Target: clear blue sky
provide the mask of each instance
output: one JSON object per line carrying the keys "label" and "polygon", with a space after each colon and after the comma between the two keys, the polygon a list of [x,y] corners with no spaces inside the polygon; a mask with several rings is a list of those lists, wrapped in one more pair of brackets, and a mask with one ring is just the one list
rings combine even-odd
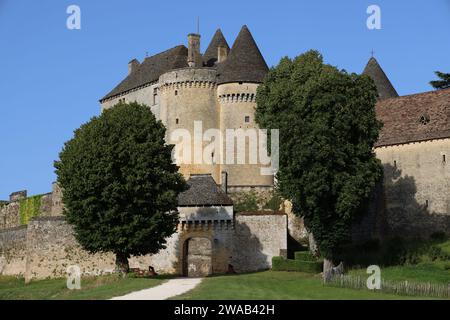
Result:
{"label": "clear blue sky", "polygon": [[[179,44],[186,44],[186,34],[196,31],[196,20],[199,15],[203,51],[216,28],[221,27],[231,46],[242,24],[248,25],[269,65],[275,65],[282,56],[295,56],[311,48],[320,50],[327,62],[351,72],[361,72],[369,58],[372,49],[400,95],[429,91],[428,82],[433,79],[435,70],[450,72],[450,0],[405,0],[287,1],[234,1],[156,1],[44,0],[38,1],[0,0],[0,142],[0,199],[7,199],[11,192],[26,188],[32,194],[49,192],[55,178],[53,163],[66,140],[71,138],[73,130],[99,113],[99,99],[127,75],[127,62],[133,58],[144,59],[146,51],[151,55]],[[380,5],[382,14],[382,30],[368,30],[366,26],[366,8],[372,4]],[[81,7],[81,30],[67,30],[66,25],[66,9],[71,3]]]}

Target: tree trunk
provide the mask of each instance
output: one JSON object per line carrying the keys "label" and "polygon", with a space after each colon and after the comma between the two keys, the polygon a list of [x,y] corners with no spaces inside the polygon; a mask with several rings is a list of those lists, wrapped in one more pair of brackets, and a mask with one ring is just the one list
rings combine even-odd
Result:
{"label": "tree trunk", "polygon": [[308,236],[309,248],[311,253],[314,257],[318,257],[320,255],[319,252],[317,244],[312,233],[313,232],[308,232]]}
{"label": "tree trunk", "polygon": [[333,274],[332,275],[334,266],[332,260],[328,259],[329,258],[324,258],[323,265],[323,278],[324,282],[327,282],[332,279],[331,278]]}
{"label": "tree trunk", "polygon": [[116,272],[125,277],[127,274],[129,270],[128,255],[123,253],[116,253],[116,262],[115,260],[116,266]]}

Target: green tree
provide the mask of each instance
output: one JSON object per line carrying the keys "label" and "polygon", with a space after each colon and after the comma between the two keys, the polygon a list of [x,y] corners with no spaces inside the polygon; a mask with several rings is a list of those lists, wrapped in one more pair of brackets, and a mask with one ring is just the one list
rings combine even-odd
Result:
{"label": "green tree", "polygon": [[450,88],[450,73],[444,73],[437,71],[435,71],[435,73],[440,80],[430,81],[430,85],[434,87],[436,89],[445,89]]}
{"label": "green tree", "polygon": [[280,143],[280,168],[277,174],[278,183],[277,187],[282,197],[292,200],[294,213],[304,218],[305,226],[312,233],[321,255],[325,257],[324,272],[332,268],[332,261],[341,246],[351,239],[350,227],[355,218],[365,212],[369,197],[375,186],[382,176],[381,162],[374,157],[373,146],[377,140],[381,124],[376,118],[375,109],[377,94],[375,85],[369,77],[346,73],[324,63],[319,51],[309,51],[292,60],[284,57],[277,66],[271,69],[257,92],[256,120],[262,128],[279,129]]}
{"label": "green tree", "polygon": [[74,138],[66,142],[59,156],[60,160],[55,162],[57,180],[62,188],[66,220],[74,226],[75,236],[82,247],[92,253],[101,252],[113,252],[116,256],[116,270],[124,275],[129,270],[128,259],[131,255],[154,254],[165,247],[166,239],[175,232],[178,219],[177,204],[177,195],[186,188],[186,184],[176,165],[172,163],[171,156],[173,145],[166,145],[164,141],[165,128],[161,122],[156,120],[148,107],[135,103],[119,104],[95,117],[75,131]]}

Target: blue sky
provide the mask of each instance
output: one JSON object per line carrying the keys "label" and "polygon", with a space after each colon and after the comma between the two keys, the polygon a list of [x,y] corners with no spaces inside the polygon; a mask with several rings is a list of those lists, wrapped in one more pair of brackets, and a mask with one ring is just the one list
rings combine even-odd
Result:
{"label": "blue sky", "polygon": [[[44,0],[38,1],[0,0],[0,122],[0,199],[7,199],[10,192],[26,189],[32,194],[49,192],[55,178],[53,163],[66,140],[70,139],[74,130],[100,111],[98,100],[127,75],[127,62],[133,58],[142,60],[147,52],[152,55],[179,44],[186,44],[186,34],[196,31],[196,21],[199,16],[203,51],[216,29],[220,26],[231,46],[243,23],[248,25],[269,65],[275,65],[282,56],[295,56],[309,49],[318,49],[329,63],[351,72],[361,72],[369,58],[372,49],[400,95],[429,91],[428,82],[434,78],[434,70],[450,71],[450,0],[418,1],[391,0],[301,1],[242,1],[156,1]],[[382,30],[367,30],[367,6],[377,4],[381,7]],[[81,8],[81,30],[66,29],[67,7],[73,3]]]}

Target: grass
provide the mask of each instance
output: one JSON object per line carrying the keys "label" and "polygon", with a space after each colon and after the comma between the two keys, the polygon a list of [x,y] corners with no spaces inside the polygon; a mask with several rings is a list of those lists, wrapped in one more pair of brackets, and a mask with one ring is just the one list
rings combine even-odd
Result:
{"label": "grass", "polygon": [[[448,264],[439,260],[434,262],[423,262],[416,265],[412,265],[394,266],[381,268],[381,277],[386,280],[393,281],[402,282],[406,281],[419,283],[424,282],[447,284],[450,284],[450,270],[446,270],[445,267]],[[366,269],[357,269],[355,270],[350,270],[349,274],[357,276],[368,276],[366,273]]]}
{"label": "grass", "polygon": [[320,276],[297,272],[287,272],[266,271],[262,272],[236,275],[217,276],[206,278],[199,286],[185,294],[173,298],[176,299],[185,300],[235,300],[239,299],[258,300],[306,300],[315,299],[338,300],[378,300],[425,299],[422,297],[412,297],[387,294],[365,290],[361,290],[324,286]]}
{"label": "grass", "polygon": [[87,300],[108,299],[113,297],[123,295],[135,291],[152,287],[160,284],[165,281],[165,277],[147,278],[122,278],[116,275],[106,275],[108,276],[90,277],[83,277],[81,280],[81,290],[69,290],[66,286],[66,279],[59,279],[37,280],[26,285],[23,278],[10,277],[4,276],[0,277],[0,300],[70,300],[74,299],[79,300]]}

